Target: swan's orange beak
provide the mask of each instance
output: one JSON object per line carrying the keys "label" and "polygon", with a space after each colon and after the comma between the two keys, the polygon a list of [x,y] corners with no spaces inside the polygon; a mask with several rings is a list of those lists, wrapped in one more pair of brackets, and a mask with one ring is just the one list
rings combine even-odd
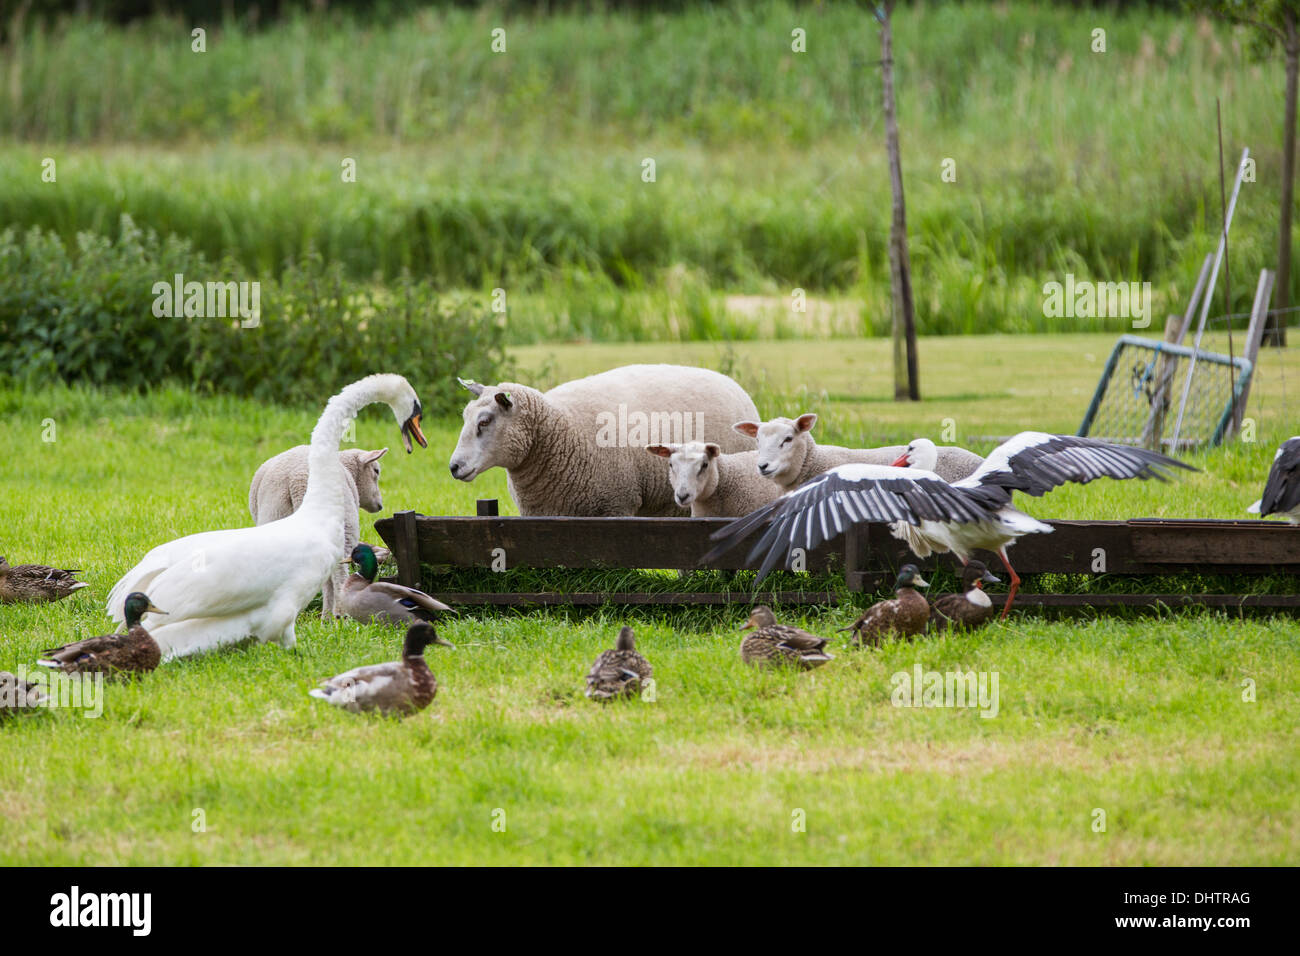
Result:
{"label": "swan's orange beak", "polygon": [[896,460],[891,463],[891,467],[909,467],[908,456],[906,452]]}
{"label": "swan's orange beak", "polygon": [[427,448],[427,442],[420,427],[421,415],[417,412],[402,425],[401,432],[407,454],[413,452],[412,437],[423,448]]}

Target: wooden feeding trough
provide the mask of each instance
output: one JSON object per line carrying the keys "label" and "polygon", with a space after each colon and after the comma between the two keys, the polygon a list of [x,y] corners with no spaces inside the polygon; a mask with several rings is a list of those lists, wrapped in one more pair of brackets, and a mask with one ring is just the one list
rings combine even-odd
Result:
{"label": "wooden feeding trough", "polygon": [[[726,591],[651,593],[473,591],[450,593],[437,587],[436,578],[422,581],[423,567],[489,570],[503,562],[507,568],[630,569],[702,569],[699,558],[711,548],[710,535],[730,520],[679,518],[501,517],[495,500],[480,501],[476,517],[437,517],[402,510],[374,525],[398,561],[398,582],[428,588],[452,605],[640,605],[748,603],[760,601],[776,604],[835,604],[836,594],[828,591]],[[1018,574],[1117,574],[1129,576],[1174,576],[1185,573],[1300,576],[1300,529],[1281,522],[1253,520],[1182,520],[1136,519],[1124,521],[1056,521],[1053,535],[1025,535],[1011,552]],[[848,591],[874,591],[888,586],[901,563],[918,560],[880,524],[858,527],[805,556],[807,572],[843,572]],[[1017,607],[1115,607],[1194,606],[1300,611],[1300,594],[1021,593],[1017,596]],[[757,569],[759,561],[747,562],[743,545],[707,565],[710,570]],[[984,557],[997,574],[997,558]],[[936,560],[956,566],[951,555]]]}

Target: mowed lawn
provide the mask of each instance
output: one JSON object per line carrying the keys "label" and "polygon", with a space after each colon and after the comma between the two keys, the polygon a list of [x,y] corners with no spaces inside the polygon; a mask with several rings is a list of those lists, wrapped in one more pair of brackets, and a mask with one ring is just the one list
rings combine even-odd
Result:
{"label": "mowed lawn", "polygon": [[[429,651],[441,692],[431,709],[400,723],[339,713],[305,694],[318,678],[397,655],[400,630],[301,617],[296,651],[253,645],[168,665],[132,685],[109,685],[99,719],[60,709],[0,725],[0,863],[433,863],[1071,863],[1090,864],[1297,863],[1300,811],[1292,797],[1300,783],[1300,626],[1284,617],[1239,621],[1213,614],[1053,622],[1025,613],[980,634],[855,652],[836,639],[835,660],[810,675],[750,672],[736,654],[743,608],[723,612],[460,614],[439,628],[458,648]],[[52,607],[0,607],[0,670],[31,664],[43,647],[107,630],[101,604],[111,584],[151,546],[184,533],[247,524],[247,481],[262,459],[306,438],[318,413],[166,391],[139,397],[48,388],[0,394],[0,554],[84,569],[91,587]],[[1073,431],[1110,342],[1110,336],[923,340],[926,403],[899,407],[888,401],[887,342],[738,344],[731,358],[741,377],[768,369],[762,398],[802,385],[834,394],[847,438],[939,437],[941,418],[957,416],[959,440],[1028,428]],[[1282,388],[1300,397],[1292,353],[1265,354],[1257,409],[1259,441],[1192,457],[1205,471],[1167,487],[1110,483],[1059,491],[1026,507],[1044,517],[1237,516],[1258,494],[1277,440],[1297,430]],[[477,497],[508,499],[500,472],[461,486],[445,472],[458,422],[429,422],[430,449],[404,455],[388,413],[372,410],[357,423],[358,444],[393,449],[384,464],[385,508],[466,515]],[[627,620],[656,669],[656,699],[601,708],[582,697],[582,674]],[[720,347],[555,346],[518,353],[521,379],[544,368],[556,380],[626,361],[691,360],[716,367]],[[891,676],[921,669],[998,674],[997,716],[982,718],[977,708],[893,707]],[[827,634],[853,617],[843,608],[790,619]],[[425,394],[450,383],[413,382]]]}

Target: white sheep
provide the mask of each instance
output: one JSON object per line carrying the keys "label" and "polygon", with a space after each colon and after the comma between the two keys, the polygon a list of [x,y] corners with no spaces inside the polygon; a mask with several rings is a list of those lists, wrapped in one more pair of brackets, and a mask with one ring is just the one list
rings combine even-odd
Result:
{"label": "white sheep", "polygon": [[463,411],[464,426],[448,464],[453,478],[468,482],[494,466],[507,469],[510,494],[522,515],[649,516],[684,514],[675,506],[666,463],[645,453],[644,445],[663,442],[714,441],[726,452],[750,449],[754,443],[732,432],[729,425],[742,418],[756,417],[756,406],[737,382],[713,370],[670,365],[630,365],[563,384],[546,392],[510,382],[492,386],[460,382],[476,396]]}
{"label": "white sheep", "polygon": [[649,453],[669,459],[669,479],[678,506],[690,507],[692,517],[738,517],[748,514],[779,496],[781,489],[772,481],[757,472],[757,451],[752,450],[725,454],[717,443],[691,442],[683,444],[653,444],[646,447]]}
{"label": "white sheep", "polygon": [[[249,510],[257,526],[291,515],[300,506],[307,489],[309,445],[299,445],[270,458],[259,467],[252,478],[249,491]],[[349,449],[339,451],[339,458],[344,467],[347,500],[343,502],[344,538],[341,552],[349,555],[359,540],[358,508],[373,513],[379,512],[383,506],[379,483],[381,469],[379,461],[387,452],[385,448],[377,451]],[[337,592],[346,577],[346,569],[341,566],[332,573],[322,590],[322,619],[330,619],[334,614]]]}
{"label": "white sheep", "polygon": [[[819,445],[810,433],[817,420],[817,414],[806,413],[795,419],[777,417],[765,422],[739,421],[733,426],[737,431],[757,440],[757,471],[775,482],[783,492],[793,489],[835,466],[851,463],[891,465],[906,451],[905,446],[900,445],[869,449],[851,449],[843,446]],[[976,470],[983,461],[978,455],[957,446],[940,446],[936,473],[949,482],[965,478]]]}

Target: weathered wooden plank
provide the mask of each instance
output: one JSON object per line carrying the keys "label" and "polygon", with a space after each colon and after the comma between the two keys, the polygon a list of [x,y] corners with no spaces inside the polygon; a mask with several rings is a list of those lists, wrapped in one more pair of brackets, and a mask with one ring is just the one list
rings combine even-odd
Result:
{"label": "weathered wooden plank", "polygon": [[570,594],[554,592],[438,592],[439,599],[453,606],[494,606],[561,605],[590,606],[607,604],[640,605],[707,605],[767,603],[773,605],[836,605],[839,601],[833,592],[800,591],[761,592],[757,595],[742,592],[695,592],[673,593],[613,592],[577,592]]}
{"label": "weathered wooden plank", "polygon": [[1175,522],[1159,521],[1130,521],[1132,552],[1135,561],[1158,565],[1175,565],[1218,568],[1223,566],[1277,568],[1300,564],[1300,537],[1295,526],[1279,522],[1249,521],[1188,521]]}
{"label": "weathered wooden plank", "polygon": [[[1102,608],[1125,607],[1152,607],[1163,605],[1173,608],[1199,606],[1229,609],[1235,608],[1292,609],[1300,612],[1300,595],[1252,594],[1248,595],[1232,594],[1055,594],[1027,593],[1022,591],[1017,596],[1013,608],[1025,606],[1050,607],[1091,607]],[[991,594],[997,604],[998,594]]]}
{"label": "weathered wooden plank", "polygon": [[[491,567],[496,549],[503,549],[507,568],[526,567],[682,569],[700,568],[699,559],[714,545],[708,535],[727,524],[727,519],[658,518],[516,517],[422,518],[418,522],[419,557],[424,563],[462,567]],[[807,556],[806,571],[820,572],[840,563],[842,543],[833,541]],[[736,548],[708,566],[717,570],[756,568],[762,561],[746,562],[746,548]]]}

